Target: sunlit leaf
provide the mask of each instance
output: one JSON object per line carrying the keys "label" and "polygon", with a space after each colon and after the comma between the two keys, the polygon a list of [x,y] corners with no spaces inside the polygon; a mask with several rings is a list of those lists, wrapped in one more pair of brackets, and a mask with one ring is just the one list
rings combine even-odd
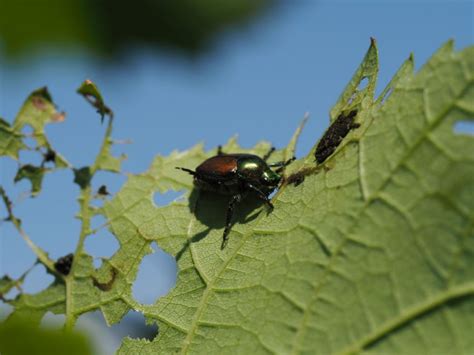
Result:
{"label": "sunlit leaf", "polygon": [[[449,42],[414,76],[409,69],[399,72],[390,97],[382,106],[373,99],[359,109],[357,119],[362,125],[343,140],[338,148],[324,163],[324,168],[315,170],[312,151],[299,167],[310,171],[299,185],[285,184],[274,198],[275,210],[270,214],[250,200],[241,204],[226,250],[220,250],[227,198],[192,190],[192,177],[173,168],[180,165],[192,169],[216,151],[205,152],[198,146],[188,151],[157,158],[147,173],[131,177],[122,190],[104,209],[112,230],[122,246],[113,259],[128,264],[132,275],[145,254],[144,250],[153,240],[178,260],[179,272],[176,288],[153,304],[140,308],[150,321],[157,321],[161,331],[154,341],[125,339],[120,353],[293,353],[356,353],[361,351],[379,353],[461,353],[473,350],[474,304],[474,138],[454,134],[453,125],[458,120],[474,119],[474,48],[454,53]],[[164,207],[153,206],[152,193],[170,189],[187,191],[184,198]],[[266,149],[258,148],[253,153],[263,154]]]}

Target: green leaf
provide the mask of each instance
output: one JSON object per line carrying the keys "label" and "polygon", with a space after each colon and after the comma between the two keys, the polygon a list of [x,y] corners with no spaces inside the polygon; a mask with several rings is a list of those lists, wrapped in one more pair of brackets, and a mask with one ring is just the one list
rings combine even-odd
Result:
{"label": "green leaf", "polygon": [[[68,162],[59,154],[53,150],[45,134],[45,125],[52,122],[62,122],[65,118],[65,113],[57,111],[52,101],[52,98],[45,86],[33,92],[24,103],[12,125],[0,118],[0,155],[8,156],[14,159],[18,159],[19,151],[23,149],[35,150],[43,153],[43,163],[39,168],[28,164],[20,167],[14,179],[15,182],[25,179],[29,179],[32,185],[32,195],[38,194],[41,189],[41,185],[44,174],[53,169],[48,169],[44,168],[44,164],[49,161],[53,162],[56,168],[65,168],[69,166]],[[27,126],[31,127],[32,131],[31,136],[36,140],[36,147],[27,147],[22,140],[25,136],[22,131]]]}
{"label": "green leaf", "polygon": [[17,286],[18,283],[14,280],[9,277],[8,275],[4,275],[1,279],[0,277],[0,300],[4,298],[2,297],[12,289]]}
{"label": "green leaf", "polygon": [[28,164],[25,165],[21,166],[16,175],[14,179],[15,183],[24,179],[30,180],[32,187],[31,192],[33,197],[40,192],[44,175],[48,170],[42,167],[38,167]]}
{"label": "green leaf", "polygon": [[30,323],[28,317],[14,322],[0,323],[0,353],[7,355],[22,355],[26,354],[33,355],[56,354],[86,355],[92,353],[90,344],[82,334],[75,332],[65,332],[58,330],[39,328]]}
{"label": "green leaf", "polygon": [[[121,163],[126,157],[123,155],[119,157],[114,157],[111,153],[111,148],[113,144],[113,140],[111,138],[112,126],[113,112],[105,103],[97,85],[90,80],[85,80],[77,90],[77,92],[85,98],[92,106],[96,108],[101,117],[101,121],[103,121],[104,116],[107,115],[111,118],[104,139],[101,150],[92,169],[94,173],[97,170],[101,170],[115,172],[120,172],[121,167]],[[87,167],[75,171],[75,182],[79,184],[83,188],[88,185],[89,181],[92,176],[89,176],[88,179],[84,179],[84,174]],[[82,176],[78,176],[79,173]]]}
{"label": "green leaf", "polygon": [[[291,174],[306,170],[298,187],[286,182],[273,199],[275,210],[271,213],[250,198],[239,205],[227,248],[220,250],[227,201],[226,197],[192,190],[192,176],[173,168],[178,165],[192,169],[217,151],[204,152],[201,145],[184,152],[174,152],[168,157],[157,157],[147,173],[131,177],[114,199],[105,205],[104,212],[121,246],[110,262],[132,282],[151,242],[156,241],[164,250],[177,258],[179,271],[176,288],[153,304],[137,308],[151,321],[159,322],[160,333],[154,341],[125,339],[119,353],[292,353],[465,353],[473,349],[474,273],[474,137],[454,134],[453,127],[457,120],[474,120],[474,47],[454,53],[449,42],[414,76],[411,72],[411,63],[405,64],[389,86],[392,92],[386,102],[374,101],[370,81],[366,94],[361,96],[357,120],[362,125],[346,138],[320,169],[316,169],[312,153],[295,164],[299,169]],[[187,190],[183,198],[163,207],[154,206],[152,199],[154,191],[164,192],[170,190]],[[377,68],[375,49],[370,49],[370,70],[363,69],[360,78]],[[339,112],[346,107],[346,94],[331,112]],[[223,151],[243,151],[232,140]],[[263,154],[269,145],[260,145],[247,152]],[[357,79],[351,81],[348,93],[356,86]]]}
{"label": "green leaf", "polygon": [[[371,38],[371,44],[362,62],[358,68],[336,103],[330,112],[330,123],[334,122],[342,111],[349,111],[355,108],[359,110],[362,108],[366,108],[372,105],[378,72],[378,54],[375,39]],[[368,81],[365,87],[359,89],[359,86],[364,79]]]}
{"label": "green leaf", "polygon": [[7,121],[0,119],[0,156],[8,156],[14,159],[18,160],[18,154],[20,150],[26,148],[22,140],[22,136],[20,132],[15,132]]}
{"label": "green leaf", "polygon": [[77,90],[77,92],[85,98],[91,105],[97,109],[97,111],[101,116],[102,121],[105,115],[113,116],[113,112],[105,103],[101,94],[96,85],[90,80],[85,80]]}
{"label": "green leaf", "polygon": [[[175,167],[193,169],[218,150],[204,151],[202,143],[184,152],[175,151],[168,157],[157,156],[146,173],[130,176],[121,191],[98,211],[90,205],[93,194],[89,183],[96,171],[107,166],[101,159],[110,154],[111,118],[99,153],[92,167],[76,170],[76,180],[81,186],[80,204],[81,234],[68,274],[48,268],[55,276],[54,282],[43,291],[33,295],[22,293],[7,302],[15,307],[6,324],[28,316],[30,324],[38,324],[47,312],[66,314],[66,329],[70,329],[81,314],[100,309],[108,325],[118,322],[130,309],[143,313],[148,321],[159,323],[159,336],[152,341],[126,338],[118,352],[123,354],[190,353],[384,353],[468,353],[474,346],[471,330],[474,326],[474,203],[474,137],[453,132],[456,121],[474,120],[474,46],[455,53],[450,41],[414,76],[412,58],[405,62],[378,99],[372,97],[376,78],[370,78],[366,92],[354,91],[357,85],[352,83],[345,92],[354,99],[349,103],[341,100],[331,112],[338,114],[356,108],[359,127],[352,130],[322,164],[315,165],[313,148],[308,155],[289,166],[282,186],[273,198],[275,209],[270,213],[256,198],[249,196],[238,206],[227,247],[220,250],[228,197],[194,189],[192,176]],[[153,241],[176,258],[179,269],[177,284],[171,292],[150,305],[141,305],[132,297],[132,288],[142,260],[150,252]],[[90,218],[99,212],[107,218],[108,226],[120,244],[119,250],[98,269],[93,268],[92,256],[83,253],[84,240],[91,234]],[[270,144],[263,142],[250,149],[243,149],[232,138],[223,148],[224,152],[245,152],[263,156],[270,148]],[[183,197],[162,208],[153,203],[153,194],[169,191],[184,191]],[[361,77],[379,68],[373,44],[355,77]],[[303,122],[292,137],[288,146],[274,153],[270,161],[279,161],[292,156]],[[12,284],[6,279],[0,289],[10,290]],[[49,100],[48,94],[37,94],[43,100]]]}
{"label": "green leaf", "polygon": [[57,280],[46,289],[38,293],[33,295],[22,293],[18,295],[15,299],[7,302],[13,306],[14,306],[14,310],[6,322],[13,322],[20,321],[23,319],[28,319],[31,325],[39,325],[43,317],[47,312],[51,312],[54,314],[65,314],[65,300],[66,294],[64,285],[61,281]]}
{"label": "green leaf", "polygon": [[[34,91],[27,99],[20,110],[13,124],[13,130],[18,134],[20,134],[25,126],[30,126],[33,130],[32,137],[36,140],[38,148],[52,149],[45,134],[44,128],[46,124],[61,122],[65,120],[65,113],[57,111],[53,102],[51,96],[46,87],[44,87]],[[56,158],[56,167],[65,167],[69,165],[62,157],[58,156]]]}

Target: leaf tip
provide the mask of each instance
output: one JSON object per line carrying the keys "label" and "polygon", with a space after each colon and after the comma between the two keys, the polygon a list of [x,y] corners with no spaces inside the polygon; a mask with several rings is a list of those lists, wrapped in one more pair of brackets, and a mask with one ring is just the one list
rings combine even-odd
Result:
{"label": "leaf tip", "polygon": [[376,47],[377,45],[375,37],[370,37],[370,46],[372,47]]}

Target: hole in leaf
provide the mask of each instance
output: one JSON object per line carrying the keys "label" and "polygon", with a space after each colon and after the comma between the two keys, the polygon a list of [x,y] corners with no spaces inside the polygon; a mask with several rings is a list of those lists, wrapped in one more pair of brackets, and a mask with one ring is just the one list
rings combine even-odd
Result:
{"label": "hole in leaf", "polygon": [[53,276],[47,273],[45,268],[42,264],[38,264],[28,273],[22,286],[23,292],[26,293],[36,293],[41,291],[47,287],[54,279]]}
{"label": "hole in leaf", "polygon": [[385,102],[392,93],[393,92],[393,88],[390,88],[385,94],[380,102],[380,104],[384,104]]}
{"label": "hole in leaf", "polygon": [[454,133],[457,134],[461,134],[474,135],[474,121],[464,120],[458,120],[454,125]]}
{"label": "hole in leaf", "polygon": [[124,317],[120,323],[114,324],[111,328],[113,332],[121,338],[123,338],[127,336],[135,338],[141,338],[145,339],[150,340],[154,339],[158,333],[158,327],[155,323],[151,324],[147,324],[144,316],[140,313],[133,311],[129,311]]}
{"label": "hole in leaf", "polygon": [[79,319],[77,325],[78,330],[83,331],[92,342],[97,354],[115,354],[125,337],[142,338],[150,340],[156,337],[158,332],[158,328],[156,324],[147,325],[144,316],[137,312],[129,311],[120,322],[108,327],[100,311],[84,314]]}
{"label": "hole in leaf", "polygon": [[40,323],[40,326],[44,328],[53,329],[60,329],[64,326],[65,320],[65,315],[63,314],[52,314],[54,313],[48,311],[43,317]]}
{"label": "hole in leaf", "polygon": [[93,350],[92,354],[115,354],[122,341],[112,333],[114,332],[107,326],[102,314],[99,310],[81,315],[76,324],[76,329],[85,334],[90,342],[92,343]]}
{"label": "hole in leaf", "polygon": [[[40,166],[43,161],[43,156],[40,152],[36,151],[25,150],[21,150],[19,156],[19,161],[21,161],[21,164],[24,165],[30,164],[36,166]],[[30,147],[32,145],[28,144],[29,148]]]}
{"label": "hole in leaf", "polygon": [[102,267],[103,262],[102,258],[96,257],[94,258],[93,259],[93,265],[95,269],[100,269],[101,265]]}
{"label": "hole in leaf", "polygon": [[175,191],[173,190],[169,190],[164,193],[156,192],[155,192],[153,197],[154,203],[158,206],[165,206],[182,196],[184,192],[184,190]]}
{"label": "hole in leaf", "polygon": [[0,300],[0,322],[4,321],[13,311],[14,307],[10,305],[2,302]]}
{"label": "hole in leaf", "polygon": [[94,194],[97,194],[102,186],[104,186],[109,195],[105,196],[109,199],[118,191],[120,190],[123,185],[126,181],[127,177],[125,174],[118,174],[114,172],[106,171],[98,171],[94,177],[94,181],[92,186],[93,188],[92,190]]}
{"label": "hole in leaf", "polygon": [[20,293],[19,289],[15,287],[3,295],[4,298],[10,300],[11,300],[17,297]]}
{"label": "hole in leaf", "polygon": [[353,102],[357,95],[357,94],[355,91],[348,100],[346,105],[348,106]]}
{"label": "hole in leaf", "polygon": [[91,217],[91,228],[94,230],[99,228],[100,227],[105,228],[107,227],[103,227],[107,222],[106,218],[101,214],[97,214]]}
{"label": "hole in leaf", "polygon": [[31,136],[33,134],[34,130],[32,126],[28,124],[24,125],[21,131],[23,135],[27,136]]}
{"label": "hole in leaf", "polygon": [[358,90],[360,91],[364,90],[367,86],[369,82],[369,81],[367,77],[363,77],[358,86]]}
{"label": "hole in leaf", "polygon": [[168,293],[171,288],[176,284],[177,274],[177,268],[175,259],[170,255],[166,253],[157,246],[156,243],[152,243],[152,247],[155,252],[144,257],[141,263],[138,274],[133,286],[133,294],[135,299],[141,303],[146,304],[152,304],[160,297]]}
{"label": "hole in leaf", "polygon": [[95,234],[88,237],[85,242],[85,249],[87,253],[94,256],[94,266],[99,267],[102,263],[100,257],[106,258],[110,258],[119,248],[119,244],[115,237],[110,232],[107,228],[102,228]]}

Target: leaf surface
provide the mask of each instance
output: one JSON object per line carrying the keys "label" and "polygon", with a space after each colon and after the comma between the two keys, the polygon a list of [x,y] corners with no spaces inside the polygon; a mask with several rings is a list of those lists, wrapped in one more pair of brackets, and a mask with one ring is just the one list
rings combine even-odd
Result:
{"label": "leaf surface", "polygon": [[[178,165],[192,169],[216,151],[204,152],[201,146],[164,158],[158,156],[147,173],[131,177],[123,189],[103,210],[122,246],[113,260],[127,261],[134,273],[149,244],[155,241],[167,252],[177,257],[179,269],[177,285],[168,295],[141,309],[150,321],[158,321],[160,334],[154,341],[125,339],[120,352],[125,354],[144,353],[336,353],[372,352],[377,353],[462,353],[474,349],[473,330],[474,291],[474,141],[471,136],[455,134],[452,126],[459,120],[474,120],[474,48],[454,52],[450,41],[414,76],[411,56],[387,88],[392,93],[383,101],[374,99],[372,88],[359,97],[357,121],[362,125],[349,133],[335,153],[315,169],[313,151],[288,171],[293,174],[305,169],[310,172],[299,185],[285,184],[273,199],[275,208],[271,214],[251,199],[241,204],[226,250],[220,250],[227,201],[225,197],[192,190],[192,177],[173,168]],[[155,207],[151,199],[154,191],[187,190],[184,198],[164,207]],[[370,48],[362,67],[377,67]],[[250,152],[263,154],[267,147],[257,146]],[[240,151],[231,141],[224,151]],[[332,118],[345,107],[336,105]],[[346,95],[350,97],[357,88],[355,83]]]}

